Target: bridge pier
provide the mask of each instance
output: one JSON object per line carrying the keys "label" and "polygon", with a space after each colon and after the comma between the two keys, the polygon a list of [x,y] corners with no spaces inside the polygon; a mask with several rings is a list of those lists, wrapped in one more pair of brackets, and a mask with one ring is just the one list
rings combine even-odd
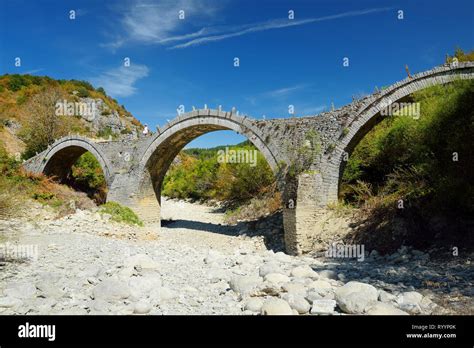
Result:
{"label": "bridge pier", "polygon": [[286,251],[290,254],[299,255],[311,251],[315,241],[321,229],[320,223],[323,215],[327,212],[325,194],[325,189],[321,173],[317,171],[308,171],[301,174],[291,183],[286,183],[286,190],[284,193],[285,204],[283,212]]}
{"label": "bridge pier", "polygon": [[145,177],[140,179],[133,173],[116,174],[107,196],[107,201],[114,201],[130,208],[137,214],[142,221],[148,224],[151,223],[160,223],[161,207],[160,202],[155,193],[151,181],[147,172],[144,173]]}

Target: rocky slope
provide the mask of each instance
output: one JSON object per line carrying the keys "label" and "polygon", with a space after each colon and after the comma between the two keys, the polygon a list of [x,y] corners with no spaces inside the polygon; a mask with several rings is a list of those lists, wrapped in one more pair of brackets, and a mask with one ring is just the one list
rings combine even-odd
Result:
{"label": "rocky slope", "polygon": [[47,209],[37,206],[27,220],[0,221],[0,231],[12,244],[37,246],[37,259],[4,261],[0,267],[0,314],[274,314],[329,315],[360,314],[415,314],[472,313],[472,270],[467,259],[450,263],[430,261],[429,255],[411,250],[401,250],[393,256],[382,258],[373,253],[362,262],[318,256],[295,257],[267,249],[265,240],[272,232],[274,222],[268,220],[254,226],[241,223],[234,226],[223,225],[223,215],[214,208],[184,202],[163,200],[163,216],[169,220],[156,236],[156,226],[130,227],[114,223],[92,211],[79,211],[55,221]]}
{"label": "rocky slope", "polygon": [[85,81],[69,80],[56,80],[46,76],[12,75],[0,75],[0,139],[6,147],[10,154],[22,153],[25,147],[21,135],[22,131],[34,122],[34,109],[31,104],[34,97],[46,91],[54,90],[59,99],[55,101],[63,105],[57,108],[53,104],[51,112],[57,112],[68,117],[69,131],[93,138],[105,138],[136,137],[139,131],[143,128],[140,122],[128,111],[114,99],[106,94],[102,88],[95,88]]}

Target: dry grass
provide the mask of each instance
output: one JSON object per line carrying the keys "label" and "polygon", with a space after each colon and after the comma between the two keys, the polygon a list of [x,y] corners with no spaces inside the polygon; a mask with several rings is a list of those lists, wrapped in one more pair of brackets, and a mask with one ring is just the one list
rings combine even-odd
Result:
{"label": "dry grass", "polygon": [[280,192],[277,191],[264,196],[252,199],[248,203],[228,212],[227,210],[225,221],[231,224],[237,223],[239,221],[249,221],[258,219],[258,218],[270,215],[276,212],[282,208],[282,200]]}
{"label": "dry grass", "polygon": [[20,169],[18,173],[13,177],[0,177],[0,218],[9,218],[15,216],[19,216],[26,212],[25,206],[27,201],[32,199],[56,209],[58,217],[64,216],[75,212],[76,208],[85,209],[92,209],[96,205],[89,199],[85,193],[75,191],[69,187],[58,183],[52,178],[47,177],[42,174],[33,174]]}
{"label": "dry grass", "polygon": [[24,199],[23,195],[21,194],[16,186],[12,186],[4,177],[0,177],[0,219],[7,219],[19,214],[21,212]]}

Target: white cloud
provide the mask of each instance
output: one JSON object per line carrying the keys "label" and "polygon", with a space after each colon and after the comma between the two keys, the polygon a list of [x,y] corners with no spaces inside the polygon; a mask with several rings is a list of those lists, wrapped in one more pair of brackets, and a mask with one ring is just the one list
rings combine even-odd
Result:
{"label": "white cloud", "polygon": [[97,87],[103,87],[108,94],[114,97],[126,97],[132,95],[136,92],[136,87],[133,85],[140,79],[148,76],[149,70],[147,66],[133,64],[128,67],[123,66],[109,70],[98,76],[89,80]]}
{"label": "white cloud", "polygon": [[30,70],[23,72],[22,73],[22,74],[29,75],[33,75],[44,70],[44,68],[39,68],[37,69]]}
{"label": "white cloud", "polygon": [[199,45],[207,42],[218,41],[233,37],[241,36],[250,33],[282,28],[294,26],[298,26],[318,22],[331,20],[348,17],[360,16],[389,10],[391,8],[373,8],[375,9],[370,9],[346,12],[322,17],[299,20],[274,20],[243,26],[237,30],[232,32],[224,33],[217,35],[212,35],[191,40],[184,43],[173,46],[172,48],[185,48],[191,46]]}
{"label": "white cloud", "polygon": [[[303,25],[319,22],[359,16],[388,11],[393,8],[376,8],[345,12],[326,16],[296,20],[280,19],[275,19],[257,23],[233,26],[213,26],[203,27],[190,33],[183,33],[183,27],[197,19],[205,18],[210,22],[219,9],[207,2],[188,0],[177,0],[173,1],[167,0],[152,4],[143,0],[136,0],[130,7],[125,10],[125,15],[121,18],[122,35],[117,36],[113,41],[103,45],[115,49],[129,42],[138,42],[150,44],[161,44],[167,46],[171,49],[178,49],[201,45],[206,43],[224,40],[230,38],[263,31]],[[186,20],[179,20],[178,15],[180,10],[184,10],[186,14]]]}
{"label": "white cloud", "polygon": [[[190,40],[198,36],[207,34],[205,28],[190,34],[179,34],[187,23],[188,18],[199,17],[197,18],[208,17],[214,13],[214,8],[206,2],[189,0],[164,0],[157,2],[153,2],[146,0],[136,0],[131,2],[127,8],[120,11],[125,14],[120,18],[121,33],[116,36],[113,41],[102,45],[104,46],[116,49],[128,42],[138,42],[150,44],[164,44],[176,41]],[[184,11],[185,16],[185,20],[179,19],[179,11]]]}
{"label": "white cloud", "polygon": [[297,85],[278,89],[263,93],[262,96],[266,97],[275,98],[279,98],[287,96],[292,93],[298,90],[300,90],[306,87],[306,85],[302,84],[298,85]]}

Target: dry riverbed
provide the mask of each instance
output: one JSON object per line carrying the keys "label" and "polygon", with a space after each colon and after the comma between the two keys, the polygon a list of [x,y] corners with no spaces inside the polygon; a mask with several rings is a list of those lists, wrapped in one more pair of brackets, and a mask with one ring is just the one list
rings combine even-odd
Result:
{"label": "dry riverbed", "polygon": [[163,218],[168,220],[158,233],[158,226],[131,227],[111,222],[104,216],[88,211],[78,211],[74,214],[55,220],[46,208],[32,208],[29,217],[0,222],[0,234],[7,238],[1,241],[3,247],[8,246],[10,253],[20,246],[32,245],[37,251],[37,259],[17,260],[14,256],[0,264],[0,314],[296,314],[325,315],[364,314],[473,314],[473,271],[468,257],[444,261],[432,261],[428,254],[406,249],[387,257],[381,257],[373,253],[362,262],[344,259],[330,259],[319,256],[289,256],[280,251],[277,243],[274,251],[268,249],[272,244],[269,240],[281,238],[274,222],[269,221],[255,225],[240,224],[230,227],[223,223],[224,215],[215,208],[181,201],[163,200]]}

